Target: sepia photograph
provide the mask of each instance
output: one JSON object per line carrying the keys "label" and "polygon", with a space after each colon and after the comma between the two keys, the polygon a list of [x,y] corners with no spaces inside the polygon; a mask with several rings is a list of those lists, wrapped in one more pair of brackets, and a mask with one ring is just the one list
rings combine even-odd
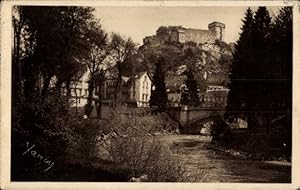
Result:
{"label": "sepia photograph", "polygon": [[11,61],[11,83],[10,170],[10,181],[15,182],[125,182],[129,183],[160,182],[226,183],[273,183],[292,184],[292,152],[293,74],[293,6],[125,6],[13,5],[11,11]]}

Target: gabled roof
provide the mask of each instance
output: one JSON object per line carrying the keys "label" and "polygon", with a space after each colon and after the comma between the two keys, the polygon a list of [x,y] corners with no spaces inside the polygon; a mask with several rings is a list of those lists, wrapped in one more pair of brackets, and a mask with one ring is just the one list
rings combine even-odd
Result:
{"label": "gabled roof", "polygon": [[147,74],[148,76],[149,78],[149,76],[146,71],[142,72],[140,72],[136,74],[134,74],[132,78],[139,79],[145,74]]}
{"label": "gabled roof", "polygon": [[123,82],[124,81],[126,83],[129,81],[130,77],[121,76]]}

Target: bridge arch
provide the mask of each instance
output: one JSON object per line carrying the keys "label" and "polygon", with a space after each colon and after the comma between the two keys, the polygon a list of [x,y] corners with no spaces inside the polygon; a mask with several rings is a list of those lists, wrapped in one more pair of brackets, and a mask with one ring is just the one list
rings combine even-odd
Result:
{"label": "bridge arch", "polygon": [[181,133],[186,134],[199,134],[203,125],[204,124],[210,121],[214,121],[217,118],[222,118],[224,117],[225,109],[224,107],[217,108],[195,107],[183,107],[183,108],[171,110],[174,111],[169,115],[172,115],[175,120],[179,122],[181,126],[180,129]]}
{"label": "bridge arch", "polygon": [[220,118],[220,116],[215,114],[214,115],[210,115],[206,117],[202,118],[198,118],[192,121],[191,121],[184,126],[182,126],[180,132],[184,134],[200,134],[202,129],[204,126],[206,124],[210,122],[211,122],[212,125],[215,120]]}

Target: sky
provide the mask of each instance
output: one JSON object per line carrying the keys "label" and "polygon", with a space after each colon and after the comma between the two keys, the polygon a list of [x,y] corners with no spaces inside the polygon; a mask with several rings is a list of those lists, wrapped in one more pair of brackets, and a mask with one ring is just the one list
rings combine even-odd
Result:
{"label": "sky", "polygon": [[[103,29],[109,33],[113,32],[118,33],[125,37],[129,37],[133,39],[133,41],[141,45],[144,37],[147,36],[154,35],[159,26],[176,26],[180,25],[186,28],[208,29],[208,24],[214,21],[225,23],[225,42],[234,42],[238,39],[243,17],[247,7],[174,7],[167,7],[163,6],[151,7],[106,7],[95,7],[95,11],[94,13],[95,17],[99,19]],[[276,12],[276,8],[270,9],[271,16]]]}

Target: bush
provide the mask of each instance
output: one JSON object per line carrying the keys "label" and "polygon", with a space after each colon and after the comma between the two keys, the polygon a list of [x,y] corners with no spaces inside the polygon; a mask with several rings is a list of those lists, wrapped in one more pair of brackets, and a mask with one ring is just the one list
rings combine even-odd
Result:
{"label": "bush", "polygon": [[[15,107],[15,112],[13,112],[13,117],[15,116],[19,117],[18,121],[14,123],[13,128],[14,132],[24,134],[23,139],[29,140],[33,143],[38,143],[38,146],[46,150],[46,149],[56,155],[65,153],[68,148],[76,142],[76,135],[74,131],[78,122],[77,118],[73,115],[69,109],[69,103],[66,98],[57,94],[52,94],[43,98],[39,97],[32,97],[30,101],[26,101],[22,102]],[[57,145],[55,149],[51,149],[50,147],[55,147]]]}
{"label": "bush", "polygon": [[[43,173],[43,163],[33,159],[30,155],[22,156],[23,152],[27,149],[27,143],[34,145],[37,152],[46,157],[55,163],[64,162],[67,160],[68,155],[74,156],[72,154],[77,151],[80,146],[79,140],[81,136],[74,131],[80,123],[78,119],[70,110],[69,103],[65,97],[55,93],[43,97],[37,96],[33,96],[25,101],[25,99],[14,99],[12,117],[13,121],[12,130],[12,178],[15,179],[19,177],[24,177],[21,175],[29,175],[35,178]],[[52,170],[48,170],[46,174],[51,174]]]}
{"label": "bush", "polygon": [[182,181],[184,177],[184,169],[182,164],[172,154],[168,147],[163,145],[163,143],[154,134],[158,132],[162,132],[174,126],[163,118],[166,116],[158,115],[154,116],[146,114],[145,116],[130,115],[124,115],[124,111],[123,107],[113,111],[112,117],[107,125],[112,128],[112,129],[117,136],[115,138],[111,138],[110,143],[109,152],[112,160],[118,164],[129,169],[131,177],[139,177],[147,174],[149,181]]}
{"label": "bush", "polygon": [[253,159],[268,160],[274,160],[283,159],[290,160],[291,152],[291,134],[287,122],[287,118],[282,117],[268,132],[266,128],[257,126],[252,129],[231,129],[220,119],[214,122],[212,133],[213,135],[213,141],[228,148],[238,150],[249,153]]}

